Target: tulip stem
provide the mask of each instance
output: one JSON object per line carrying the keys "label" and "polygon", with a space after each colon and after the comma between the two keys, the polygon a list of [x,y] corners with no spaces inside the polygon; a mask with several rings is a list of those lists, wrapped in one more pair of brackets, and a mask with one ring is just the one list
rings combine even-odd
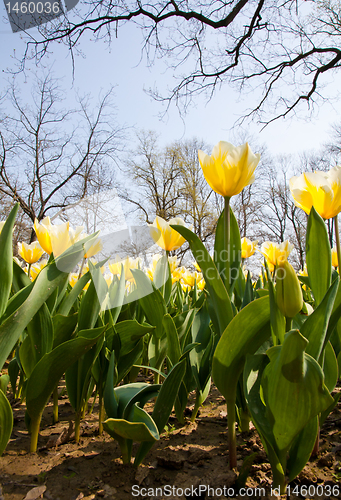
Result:
{"label": "tulip stem", "polygon": [[335,237],[336,243],[337,254],[338,262],[338,270],[340,274],[341,251],[340,242],[339,230],[338,221],[338,216],[337,214],[334,218]]}
{"label": "tulip stem", "polygon": [[[224,199],[225,204],[224,207],[224,245],[225,249],[227,252],[227,257],[229,264],[230,262],[230,197],[225,196]],[[229,292],[229,276],[225,274],[224,278],[225,286],[228,292]],[[227,267],[228,266],[225,266],[224,273],[226,273]]]}
{"label": "tulip stem", "polygon": [[227,402],[227,407],[228,427],[228,431],[229,453],[229,468],[232,469],[237,467],[236,441],[236,421],[235,404],[235,400],[233,399],[228,401]]}
{"label": "tulip stem", "polygon": [[286,317],[286,332],[290,331],[292,328],[292,318],[290,318]]}
{"label": "tulip stem", "polygon": [[86,259],[87,258],[83,257],[81,265],[78,276],[78,279],[82,278],[81,277],[84,266]]}

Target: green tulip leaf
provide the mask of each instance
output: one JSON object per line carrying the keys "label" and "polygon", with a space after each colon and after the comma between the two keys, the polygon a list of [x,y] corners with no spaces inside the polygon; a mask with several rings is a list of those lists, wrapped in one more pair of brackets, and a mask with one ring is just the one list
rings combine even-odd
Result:
{"label": "green tulip leaf", "polygon": [[12,259],[13,261],[12,240],[12,234],[16,216],[19,208],[18,202],[12,209],[4,225],[0,234],[0,253],[1,257],[0,262],[0,319],[6,310],[6,309],[12,286],[13,268]]}
{"label": "green tulip leaf", "polygon": [[0,390],[5,394],[6,394],[7,388],[10,381],[10,378],[8,374],[2,374],[4,375],[0,375]]}
{"label": "green tulip leaf", "polygon": [[227,401],[234,401],[236,396],[236,389],[239,377],[242,372],[247,354],[252,354],[270,337],[270,313],[269,298],[265,297],[253,301],[240,311],[228,325],[218,343],[213,357],[212,372],[212,377],[217,387]]}
{"label": "green tulip leaf", "polygon": [[122,356],[120,355],[118,359],[117,366],[117,384],[129,373],[132,368],[138,361],[141,357],[143,352],[143,340],[139,340],[135,347],[131,351],[126,354]]}
{"label": "green tulip leaf", "polygon": [[27,378],[30,376],[35,366],[44,355],[52,350],[54,333],[53,330],[53,325],[50,312],[45,302],[27,326],[27,335],[21,345],[19,350],[21,363]]}
{"label": "green tulip leaf", "polygon": [[153,278],[153,282],[155,286],[161,293],[165,300],[166,304],[170,301],[169,300],[172,288],[172,278],[170,270],[170,267],[167,256],[163,255],[158,261],[156,265],[154,274]]}
{"label": "green tulip leaf", "polygon": [[87,328],[91,329],[95,326],[99,313],[101,309],[101,304],[98,298],[97,291],[93,280],[91,280],[90,284],[85,294],[82,299],[79,311],[78,320],[78,330],[83,330]]}
{"label": "green tulip leaf", "polygon": [[52,317],[54,335],[53,344],[53,349],[59,345],[71,339],[71,337],[74,332],[75,331],[78,319],[78,315],[77,313],[67,316],[63,315],[59,313]]}
{"label": "green tulip leaf", "polygon": [[[11,314],[0,326],[0,369],[3,365],[19,338],[23,331],[53,291],[65,278],[66,274],[58,269],[55,263],[51,262],[52,263],[42,269],[35,281],[30,294],[18,309]],[[79,257],[79,251],[74,254],[75,259]],[[25,289],[21,292],[24,293]],[[77,261],[76,259],[74,265]]]}
{"label": "green tulip leaf", "polygon": [[121,321],[114,326],[115,330],[119,336],[121,345],[119,356],[123,356],[127,354],[132,351],[135,347],[137,342],[144,336],[148,333],[155,331],[155,327],[147,324],[140,324],[135,320],[124,320],[126,321]]}
{"label": "green tulip leaf", "polygon": [[206,308],[204,307],[197,312],[192,325],[192,341],[197,344],[195,348],[191,350],[189,357],[192,371],[198,390],[204,391],[209,379],[211,375],[213,351],[213,335],[210,326],[210,317]]}
{"label": "green tulip leaf", "polygon": [[44,355],[34,368],[27,382],[26,395],[26,401],[27,411],[32,420],[40,418],[42,412],[59,380],[66,371],[76,360],[87,352],[103,335],[106,327],[102,327],[94,329],[80,331],[78,337],[70,340],[60,345],[48,353]]}
{"label": "green tulip leaf", "polygon": [[266,415],[266,407],[261,397],[261,382],[264,371],[270,361],[265,354],[258,354],[254,355],[247,355],[243,375],[245,399],[253,421],[261,439],[272,468],[274,485],[279,485],[283,484],[285,477],[285,473],[276,451],[275,452],[276,445],[272,431],[272,427]]}
{"label": "green tulip leaf", "polygon": [[115,438],[115,435],[118,435],[125,439],[130,439],[139,442],[154,442],[159,439],[159,433],[155,424],[149,414],[135,403],[133,413],[130,421],[122,419],[107,419],[103,424],[104,429]]}
{"label": "green tulip leaf", "polygon": [[89,271],[83,275],[75,284],[71,291],[65,296],[60,305],[58,309],[58,313],[64,316],[68,315],[73,305],[82,291],[84,287],[92,276]]}
{"label": "green tulip leaf", "polygon": [[11,435],[13,426],[13,415],[11,406],[4,392],[0,388],[0,456],[1,456],[6,447]]}
{"label": "green tulip leaf", "polygon": [[321,302],[331,283],[332,264],[331,257],[331,250],[326,226],[324,221],[312,206],[308,219],[306,238],[306,260],[309,280],[315,299],[317,306]]}
{"label": "green tulip leaf", "polygon": [[339,280],[337,279],[332,284],[314,312],[307,317],[300,330],[302,335],[309,341],[309,343],[306,349],[306,353],[310,355],[315,359],[318,360],[324,347],[329,321],[332,311],[335,298],[338,290]]}
{"label": "green tulip leaf", "polygon": [[106,382],[103,394],[103,400],[106,413],[109,418],[118,418],[118,403],[114,391],[114,386],[116,382],[115,371],[115,352],[113,351],[110,356],[110,360],[108,369]]}
{"label": "green tulip leaf", "polygon": [[218,271],[224,282],[228,283],[229,294],[233,290],[234,282],[238,279],[241,260],[241,240],[239,228],[237,220],[231,207],[230,208],[230,250],[229,255],[225,245],[225,237],[224,210],[221,214],[218,220],[215,237],[214,254],[214,261]]}
{"label": "green tulip leaf", "polygon": [[268,421],[271,427],[279,457],[283,466],[285,466],[285,457],[296,436],[301,432],[310,420],[331,405],[332,399],[324,382],[324,376],[321,368],[314,358],[304,353],[308,342],[297,330],[291,330],[286,335],[282,346],[272,347],[267,352],[270,362],[264,371],[262,378],[263,395]]}
{"label": "green tulip leaf", "polygon": [[31,284],[31,280],[25,272],[15,260],[13,258],[13,273],[12,286],[15,293]]}
{"label": "green tulip leaf", "polygon": [[248,304],[254,299],[254,295],[251,277],[250,271],[248,271],[245,286],[245,290],[244,292],[242,305],[241,307],[243,308]]}
{"label": "green tulip leaf", "polygon": [[318,433],[319,420],[317,415],[309,421],[295,439],[290,449],[287,462],[288,478],[288,482],[292,482],[302,470],[307,463],[310,457],[314,447]]}
{"label": "green tulip leaf", "polygon": [[[165,380],[162,385],[153,410],[152,417],[160,433],[162,432],[168,420],[174,404],[178,391],[186,370],[186,359],[184,359],[176,364],[172,369]],[[154,443],[142,442],[137,452],[134,463],[135,466],[141,465],[140,464]]]}
{"label": "green tulip leaf", "polygon": [[233,311],[229,295],[221,278],[214,262],[213,261],[204,245],[196,235],[186,227],[179,225],[171,225],[171,227],[180,233],[188,242],[195,258],[202,271],[206,285],[205,285],[211,297],[216,314],[219,327],[220,336],[223,333],[226,327],[233,318]]}
{"label": "green tulip leaf", "polygon": [[326,345],[324,352],[323,368],[325,379],[325,384],[329,391],[330,392],[334,391],[339,377],[339,373],[337,359],[332,345],[329,341]]}
{"label": "green tulip leaf", "polygon": [[[88,391],[92,368],[102,348],[105,336],[101,335],[96,343],[95,343],[70,366],[69,366],[65,372],[65,381],[70,402],[76,412],[79,412],[82,408],[82,406],[86,400],[86,395]],[[100,327],[103,332],[106,327]]]}
{"label": "green tulip leaf", "polygon": [[171,362],[173,366],[178,362],[181,356],[181,351],[178,333],[174,322],[171,316],[168,314],[163,317],[163,325],[166,332],[168,346],[167,347],[167,355]]}
{"label": "green tulip leaf", "polygon": [[132,273],[134,277],[137,286],[137,290],[136,290],[139,302],[141,306],[149,324],[156,327],[155,334],[157,338],[161,338],[164,332],[163,329],[163,318],[167,311],[165,300],[159,290],[153,286],[153,284],[145,273],[138,269],[132,269]]}

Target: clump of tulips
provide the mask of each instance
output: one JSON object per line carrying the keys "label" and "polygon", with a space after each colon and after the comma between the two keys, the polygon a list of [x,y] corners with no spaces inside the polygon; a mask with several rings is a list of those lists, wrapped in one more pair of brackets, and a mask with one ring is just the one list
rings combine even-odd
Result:
{"label": "clump of tulips", "polygon": [[[335,167],[328,172],[305,173],[290,180],[290,188],[296,204],[308,214],[305,269],[297,275],[288,259],[293,246],[287,241],[281,243],[265,242],[258,248],[258,242],[242,238],[229,200],[253,182],[260,155],[253,153],[247,143],[237,147],[222,141],[213,148],[211,156],[199,150],[199,161],[206,180],[213,190],[224,198],[224,209],[217,223],[213,256],[180,217],[166,221],[157,216],[149,228],[151,238],[164,253],[152,256],[148,265],[137,259],[116,257],[95,262],[103,247],[98,234],[86,235],[79,226],[75,231],[66,223],[54,226],[48,217],[34,224],[38,241],[29,245],[21,243],[17,252],[27,265],[25,272],[12,257],[11,238],[17,207],[0,227],[0,348],[1,368],[15,348],[17,353],[8,366],[9,377],[0,376],[0,454],[5,448],[13,426],[12,413],[6,395],[9,378],[15,391],[18,375],[26,405],[32,452],[37,446],[41,416],[50,395],[54,395],[54,420],[58,420],[58,380],[64,376],[70,401],[75,411],[75,432],[77,441],[90,396],[99,399],[99,433],[104,429],[118,442],[125,462],[132,461],[132,443],[141,442],[134,463],[139,466],[155,441],[159,439],[173,407],[179,421],[183,423],[189,392],[195,391],[196,399],[192,416],[194,420],[210,389],[212,379],[226,400],[228,420],[229,462],[231,468],[237,467],[236,431],[247,431],[251,419],[260,436],[272,467],[274,486],[284,493],[287,484],[297,476],[313,452],[318,450],[318,430],[339,399],[331,395],[337,382],[341,353],[336,329],[341,316],[341,293],[337,269],[340,261],[340,246],[337,215],[341,210],[341,167]],[[255,281],[243,266],[257,250],[264,257],[261,276]],[[195,260],[192,270],[182,266],[176,256],[171,256],[187,240]],[[153,371],[155,384],[137,383],[135,379],[140,367]],[[334,217],[336,248],[331,251],[324,219]],[[144,410],[145,402],[157,398],[152,416]],[[49,259],[41,260],[45,252]]]}

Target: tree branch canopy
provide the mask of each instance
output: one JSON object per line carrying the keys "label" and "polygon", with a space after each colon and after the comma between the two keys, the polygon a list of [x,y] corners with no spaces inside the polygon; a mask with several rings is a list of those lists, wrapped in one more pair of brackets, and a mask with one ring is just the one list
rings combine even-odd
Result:
{"label": "tree branch canopy", "polygon": [[133,23],[143,31],[144,39],[143,48],[148,64],[161,57],[173,75],[174,86],[149,92],[157,99],[169,104],[174,101],[183,111],[190,104],[197,94],[205,93],[208,98],[223,84],[238,85],[244,92],[253,91],[254,104],[250,113],[262,123],[266,123],[280,116],[284,117],[299,108],[303,102],[310,106],[321,93],[323,75],[339,68],[341,57],[340,36],[341,3],[328,0],[307,1],[301,0],[203,0],[199,2],[192,0],[97,0],[93,1],[85,0],[69,13],[69,17],[59,18],[39,28],[39,39],[29,39],[22,63],[32,56],[40,60],[55,42],[64,42],[72,53],[80,47],[85,34],[90,32],[94,40],[102,40],[114,44],[113,38],[117,37],[125,24]]}

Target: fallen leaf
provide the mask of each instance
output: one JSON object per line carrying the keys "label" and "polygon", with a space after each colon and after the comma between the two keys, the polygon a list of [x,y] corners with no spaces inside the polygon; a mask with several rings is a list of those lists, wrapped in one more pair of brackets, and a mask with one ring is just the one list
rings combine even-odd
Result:
{"label": "fallen leaf", "polygon": [[25,500],[36,500],[43,495],[46,490],[46,485],[41,485],[30,490],[26,495],[24,499]]}

